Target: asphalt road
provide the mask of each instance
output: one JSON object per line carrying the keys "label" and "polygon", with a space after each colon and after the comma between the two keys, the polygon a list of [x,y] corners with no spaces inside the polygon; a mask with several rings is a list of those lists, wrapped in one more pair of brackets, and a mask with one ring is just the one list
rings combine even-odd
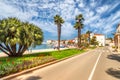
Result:
{"label": "asphalt road", "polygon": [[92,50],[83,54],[81,54],[77,56],[71,58],[60,62],[43,68],[36,70],[26,74],[24,74],[13,79],[10,80],[120,80],[120,75],[119,73],[117,78],[114,74],[111,74],[110,69],[111,68],[116,68],[120,66],[120,64],[115,60],[109,58],[112,56],[109,56],[114,54],[106,47],[103,48],[98,48],[94,50]]}

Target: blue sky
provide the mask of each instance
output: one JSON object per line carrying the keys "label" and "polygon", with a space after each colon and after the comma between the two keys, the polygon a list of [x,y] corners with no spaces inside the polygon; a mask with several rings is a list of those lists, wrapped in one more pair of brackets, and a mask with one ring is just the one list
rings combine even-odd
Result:
{"label": "blue sky", "polygon": [[45,40],[50,39],[57,39],[57,28],[55,24],[54,23],[53,17],[57,14],[59,14],[65,21],[65,22],[62,26],[62,33],[61,35],[62,39],[71,39],[77,36],[77,32],[73,27],[73,26],[75,22],[75,16],[82,13],[85,19],[84,24],[84,28],[82,29],[82,33],[84,33],[88,30],[89,30],[95,33],[99,33],[104,34],[109,37],[113,35],[111,34],[114,33],[118,24],[120,23],[120,0],[0,0],[0,19],[2,19],[8,17],[16,17],[22,20],[23,21],[28,21],[37,25],[43,30],[44,34]]}

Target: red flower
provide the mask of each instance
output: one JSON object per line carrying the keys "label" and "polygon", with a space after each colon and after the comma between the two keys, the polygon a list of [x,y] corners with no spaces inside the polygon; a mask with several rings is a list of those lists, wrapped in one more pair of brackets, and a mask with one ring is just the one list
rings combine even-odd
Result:
{"label": "red flower", "polygon": [[14,62],[11,63],[14,64]]}

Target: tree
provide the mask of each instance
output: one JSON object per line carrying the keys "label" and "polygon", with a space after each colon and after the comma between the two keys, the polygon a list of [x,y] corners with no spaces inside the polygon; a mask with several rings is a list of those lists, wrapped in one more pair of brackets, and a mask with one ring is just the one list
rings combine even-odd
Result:
{"label": "tree", "polygon": [[82,34],[81,37],[81,46],[86,47],[88,47],[89,46],[88,41],[87,37],[88,39],[88,35],[86,34]]}
{"label": "tree", "polygon": [[92,32],[88,30],[86,33],[87,35],[88,33],[88,42],[90,45],[90,33],[92,33]]}
{"label": "tree", "polygon": [[62,19],[63,18],[58,15],[55,15],[54,18],[54,22],[57,26],[58,38],[58,50],[60,50],[60,44],[61,32],[61,27],[64,22],[64,20]]}
{"label": "tree", "polygon": [[98,45],[98,43],[95,36],[93,36],[90,43],[92,44],[90,45]]}
{"label": "tree", "polygon": [[10,57],[15,57],[22,56],[25,51],[32,45],[30,44],[39,45],[42,43],[43,39],[43,33],[40,28],[39,29],[36,25],[28,23],[29,22],[21,22],[19,19],[15,18],[6,18],[1,20],[0,21],[0,50],[2,51]]}
{"label": "tree", "polygon": [[113,38],[111,37],[110,37],[107,39],[112,41],[110,42],[113,42]]}
{"label": "tree", "polygon": [[75,29],[78,30],[78,48],[82,47],[81,46],[81,30],[83,27],[83,21],[84,19],[82,14],[78,14],[80,15],[76,16],[76,22],[74,26]]}

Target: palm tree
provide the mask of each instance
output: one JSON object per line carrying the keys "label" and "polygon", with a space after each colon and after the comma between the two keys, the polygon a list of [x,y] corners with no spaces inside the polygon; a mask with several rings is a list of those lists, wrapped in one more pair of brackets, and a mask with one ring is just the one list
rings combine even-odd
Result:
{"label": "palm tree", "polygon": [[88,33],[88,42],[90,45],[90,33],[92,33],[92,32],[88,30],[86,33],[87,35]]}
{"label": "palm tree", "polygon": [[81,30],[83,27],[83,21],[84,19],[82,14],[78,14],[80,15],[76,16],[76,22],[74,26],[75,29],[78,30],[78,48],[82,47],[81,46]]}
{"label": "palm tree", "polygon": [[33,24],[31,24],[27,22],[21,22],[19,19],[15,18],[5,18],[7,19],[0,20],[0,50],[6,54],[10,57],[15,57],[22,56],[25,51],[29,48],[30,45],[34,43],[36,45],[40,45],[42,43],[43,39],[42,30],[35,25]]}
{"label": "palm tree", "polygon": [[58,50],[60,50],[60,43],[61,31],[61,27],[64,22],[64,20],[62,19],[63,18],[58,15],[55,15],[54,18],[54,22],[57,26],[58,36]]}

